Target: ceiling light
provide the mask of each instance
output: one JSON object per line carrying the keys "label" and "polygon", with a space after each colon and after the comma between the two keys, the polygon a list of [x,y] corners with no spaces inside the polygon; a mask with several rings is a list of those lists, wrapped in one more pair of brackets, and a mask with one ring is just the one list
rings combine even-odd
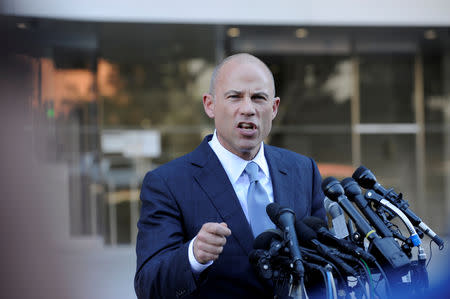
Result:
{"label": "ceiling light", "polygon": [[240,34],[240,29],[235,27],[232,27],[227,30],[227,35],[230,37],[234,38],[239,36]]}
{"label": "ceiling light", "polygon": [[308,30],[304,28],[300,28],[295,31],[295,36],[298,38],[306,38],[308,35]]}
{"label": "ceiling light", "polygon": [[436,39],[437,35],[436,31],[432,29],[428,30],[427,29],[424,33],[424,37],[429,40],[431,40]]}
{"label": "ceiling light", "polygon": [[22,22],[20,23],[18,23],[16,24],[17,28],[22,29],[24,30],[28,28],[27,24]]}

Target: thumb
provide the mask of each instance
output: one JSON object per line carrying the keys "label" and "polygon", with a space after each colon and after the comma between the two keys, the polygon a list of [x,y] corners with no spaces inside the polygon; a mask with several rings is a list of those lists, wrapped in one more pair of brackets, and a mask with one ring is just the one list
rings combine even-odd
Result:
{"label": "thumb", "polygon": [[220,225],[224,227],[225,227],[227,232],[226,232],[225,236],[227,236],[231,235],[231,230],[230,230],[225,222],[220,223]]}

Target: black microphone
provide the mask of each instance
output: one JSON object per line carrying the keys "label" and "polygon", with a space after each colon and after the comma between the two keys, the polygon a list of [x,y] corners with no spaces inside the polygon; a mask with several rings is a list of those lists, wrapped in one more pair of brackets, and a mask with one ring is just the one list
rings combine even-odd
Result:
{"label": "black microphone", "polygon": [[370,241],[372,248],[374,247],[379,254],[395,269],[410,265],[410,261],[406,255],[401,249],[397,242],[391,237],[381,239],[376,232],[354,207],[345,195],[343,187],[337,179],[333,177],[327,177],[322,184],[322,188],[326,196],[332,200],[337,201],[354,222],[360,232]]}
{"label": "black microphone", "polygon": [[356,277],[358,273],[354,269],[347,264],[339,257],[329,248],[317,240],[317,235],[311,228],[301,221],[297,220],[295,224],[295,228],[299,237],[300,241],[302,245],[308,245],[314,248],[320,254],[327,259],[331,260],[335,265],[339,267],[344,271],[349,274]]}
{"label": "black microphone", "polygon": [[354,222],[359,232],[364,236],[369,239],[373,239],[376,233],[370,225],[354,207],[345,195],[344,190],[339,181],[333,177],[329,177],[324,180],[322,184],[322,188],[327,197],[332,200],[336,202],[341,206]]}
{"label": "black microphone", "polygon": [[298,241],[295,229],[295,214],[292,210],[287,208],[283,208],[278,204],[274,202],[267,205],[266,210],[269,217],[274,224],[283,231],[284,235],[284,239],[288,241],[288,246],[295,270],[300,277],[303,277],[304,273],[304,268],[302,262],[302,258],[300,250],[298,245]]}
{"label": "black microphone", "polygon": [[415,214],[409,209],[409,205],[406,201],[401,198],[401,193],[400,195],[393,191],[393,189],[386,190],[382,185],[378,183],[376,177],[367,167],[361,166],[353,172],[352,178],[356,180],[360,186],[366,189],[373,189],[377,193],[381,195],[393,204],[398,208],[401,209],[412,223],[413,225],[418,227],[434,241],[438,245],[441,250],[444,248],[444,241]]}
{"label": "black microphone", "polygon": [[277,229],[268,229],[256,237],[253,243],[253,248],[256,249],[260,249],[267,250],[269,255],[273,257],[278,256],[280,250],[282,249],[283,235],[281,231]]}
{"label": "black microphone", "polygon": [[267,279],[271,279],[273,275],[272,266],[271,268],[270,258],[271,258],[267,251],[262,249],[257,249],[255,250],[254,250],[250,253],[249,258],[250,264],[254,267],[256,271],[262,278]]}
{"label": "black microphone", "polygon": [[352,178],[346,178],[340,182],[345,191],[347,198],[355,203],[365,216],[370,223],[374,226],[379,234],[383,237],[392,237],[393,235],[389,228],[385,224],[379,216],[374,212],[366,199],[362,196],[360,188],[356,181]]}
{"label": "black microphone", "polygon": [[303,219],[303,222],[311,228],[316,232],[318,236],[320,241],[325,242],[330,245],[334,246],[343,251],[356,257],[361,258],[367,261],[371,262],[375,262],[377,260],[372,255],[364,250],[364,249],[345,239],[340,239],[334,236],[327,228],[325,221],[316,217],[310,216]]}

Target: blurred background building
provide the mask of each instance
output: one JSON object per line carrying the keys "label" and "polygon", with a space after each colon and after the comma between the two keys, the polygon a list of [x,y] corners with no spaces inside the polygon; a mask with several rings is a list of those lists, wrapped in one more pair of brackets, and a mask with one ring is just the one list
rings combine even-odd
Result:
{"label": "blurred background building", "polygon": [[[213,124],[203,112],[202,94],[208,90],[210,77],[216,63],[232,53],[249,52],[266,62],[274,74],[281,105],[268,142],[312,157],[317,161],[323,176],[347,177],[361,164],[371,169],[382,184],[403,193],[414,211],[438,233],[447,237],[450,202],[450,3],[446,1],[380,1],[363,4],[359,1],[300,1],[256,2],[228,1],[225,8],[207,1],[130,1],[119,4],[102,1],[9,1],[1,4],[0,26],[2,49],[2,133],[3,192],[7,195],[1,200],[4,224],[1,231],[19,248],[41,244],[41,262],[28,264],[20,271],[12,261],[22,253],[11,249],[8,271],[11,280],[21,276],[24,285],[9,284],[10,298],[22,298],[23,292],[37,288],[44,298],[60,293],[65,298],[134,298],[133,282],[140,185],[145,172],[192,150],[213,130]],[[34,218],[44,218],[43,223],[27,223]],[[57,250],[48,252],[47,241]],[[14,238],[22,233],[29,237]],[[55,292],[55,280],[60,282]]]}

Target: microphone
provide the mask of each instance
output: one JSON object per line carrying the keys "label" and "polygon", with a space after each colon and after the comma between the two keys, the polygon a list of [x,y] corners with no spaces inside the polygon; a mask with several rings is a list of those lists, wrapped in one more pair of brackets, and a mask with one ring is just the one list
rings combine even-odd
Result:
{"label": "microphone", "polygon": [[381,195],[388,200],[398,208],[402,210],[412,223],[415,226],[417,226],[426,234],[438,245],[441,251],[444,247],[444,241],[416,215],[409,209],[409,205],[407,201],[403,200],[401,194],[394,193],[393,189],[386,190],[382,185],[377,182],[376,178],[372,172],[368,168],[361,166],[353,172],[352,178],[356,180],[360,186],[366,189],[373,189],[377,193]]}
{"label": "microphone", "polygon": [[369,221],[376,229],[382,237],[392,237],[393,235],[391,231],[371,208],[368,201],[361,195],[361,190],[359,186],[354,179],[350,178],[345,178],[341,183],[345,191],[345,193],[349,200],[353,201],[358,207]]}
{"label": "microphone", "polygon": [[317,240],[317,234],[313,230],[300,220],[297,220],[295,224],[295,228],[299,236],[300,241],[304,245],[306,244],[311,246],[315,249],[324,257],[330,260],[347,273],[351,275],[356,277],[357,273],[354,269],[344,262],[341,258],[334,254],[332,250]]}
{"label": "microphone", "polygon": [[295,213],[290,209],[282,207],[277,203],[273,202],[266,206],[266,211],[269,217],[276,226],[281,229],[284,234],[284,239],[287,240],[287,244],[290,252],[290,255],[293,260],[294,269],[301,278],[304,274],[304,268],[302,262],[302,258],[298,243],[294,222],[295,220]]}
{"label": "microphone", "polygon": [[271,279],[273,275],[273,273],[270,261],[270,256],[266,250],[260,249],[256,249],[251,252],[249,256],[249,260],[251,265],[253,265],[257,272],[262,278],[267,279]]}
{"label": "microphone", "polygon": [[358,229],[369,241],[373,249],[373,246],[379,254],[395,269],[410,265],[410,261],[398,244],[392,237],[380,238],[370,225],[355,208],[344,194],[344,189],[337,179],[333,177],[327,177],[322,184],[322,188],[326,196],[332,200],[337,201],[354,222]]}
{"label": "microphone", "polygon": [[257,250],[258,249],[260,249],[267,250],[269,255],[273,257],[278,256],[279,252],[282,247],[283,237],[283,235],[281,231],[276,229],[268,229],[256,237],[253,244],[253,248]]}
{"label": "microphone", "polygon": [[376,194],[374,190],[368,189],[364,197],[379,204],[386,207],[395,213],[403,221],[407,228],[410,234],[410,238],[409,238],[411,242],[414,246],[418,246],[422,243],[413,225],[410,221],[408,217],[399,209],[381,196],[382,195]]}
{"label": "microphone", "polygon": [[318,236],[320,241],[326,242],[330,245],[334,246],[347,253],[356,256],[354,257],[362,258],[370,262],[374,262],[377,260],[372,255],[350,241],[344,239],[340,239],[336,237],[328,230],[325,222],[321,219],[313,216],[309,216],[302,220],[308,226],[315,231]]}
{"label": "microphone", "polygon": [[327,213],[331,216],[335,235],[340,239],[346,238],[349,234],[346,224],[345,219],[344,212],[336,202],[330,200],[329,198],[325,197],[324,200],[324,206]]}

